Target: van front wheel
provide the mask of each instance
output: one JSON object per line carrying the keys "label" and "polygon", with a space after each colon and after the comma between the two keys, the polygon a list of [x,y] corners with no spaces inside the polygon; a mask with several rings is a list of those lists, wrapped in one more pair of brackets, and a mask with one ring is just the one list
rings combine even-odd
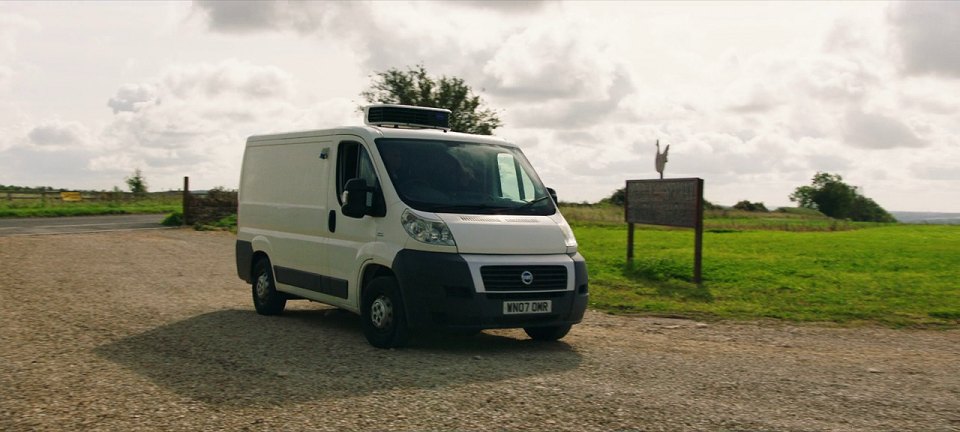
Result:
{"label": "van front wheel", "polygon": [[279,314],[284,310],[286,302],[286,298],[280,293],[276,289],[269,259],[265,258],[260,258],[254,266],[252,286],[252,292],[253,302],[257,313],[264,315],[275,315]]}
{"label": "van front wheel", "polygon": [[407,340],[409,333],[406,322],[404,305],[396,281],[390,277],[378,277],[370,282],[366,287],[363,294],[362,317],[364,334],[371,345],[380,348],[390,348],[403,346]]}

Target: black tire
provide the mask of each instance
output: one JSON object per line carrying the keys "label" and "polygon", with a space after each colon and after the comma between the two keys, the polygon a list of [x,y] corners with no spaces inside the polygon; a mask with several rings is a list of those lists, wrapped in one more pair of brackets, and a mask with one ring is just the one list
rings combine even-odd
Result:
{"label": "black tire", "polygon": [[276,290],[273,273],[269,259],[265,258],[261,258],[255,264],[253,270],[252,291],[253,302],[257,313],[263,315],[275,315],[279,314],[284,310],[286,302],[286,296]]}
{"label": "black tire", "polygon": [[406,321],[404,304],[396,281],[391,277],[381,277],[374,278],[364,289],[361,314],[364,334],[370,344],[379,348],[393,348],[402,346],[408,341],[409,333]]}
{"label": "black tire", "polygon": [[561,326],[538,327],[526,327],[524,330],[528,336],[537,341],[555,341],[564,337],[571,329],[571,325],[559,325]]}

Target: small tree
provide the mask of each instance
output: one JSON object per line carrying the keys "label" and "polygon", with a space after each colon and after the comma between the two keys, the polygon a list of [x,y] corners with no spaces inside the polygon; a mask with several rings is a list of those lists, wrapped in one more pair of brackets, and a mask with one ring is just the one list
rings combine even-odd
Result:
{"label": "small tree", "polygon": [[127,177],[125,180],[130,190],[133,194],[137,196],[141,196],[147,193],[148,189],[147,181],[142,174],[141,170],[137,168],[134,173],[131,177]]}
{"label": "small tree", "polygon": [[819,172],[813,177],[811,185],[798,187],[789,197],[790,200],[798,203],[800,207],[815,209],[832,218],[849,219],[856,221],[887,222],[896,222],[896,219],[874,201],[861,195],[855,188],[843,182],[840,175]]}
{"label": "small tree", "polygon": [[429,76],[422,64],[403,70],[393,68],[374,74],[371,87],[360,94],[370,103],[396,104],[442,108],[451,110],[450,125],[452,131],[488,135],[503,124],[495,111],[484,107],[484,103],[461,78],[442,76],[438,79]]}

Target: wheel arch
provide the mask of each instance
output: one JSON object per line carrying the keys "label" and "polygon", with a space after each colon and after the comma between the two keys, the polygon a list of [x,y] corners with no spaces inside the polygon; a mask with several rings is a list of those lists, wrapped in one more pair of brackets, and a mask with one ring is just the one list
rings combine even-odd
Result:
{"label": "wheel arch", "polygon": [[255,251],[252,256],[251,261],[251,268],[253,268],[256,264],[258,262],[262,259],[265,259],[272,263],[272,261],[270,261],[270,257],[268,255],[265,251]]}
{"label": "wheel arch", "polygon": [[371,281],[379,277],[384,276],[393,278],[399,286],[399,283],[393,270],[386,266],[375,262],[371,262],[364,266],[359,279],[358,292],[358,309],[362,307],[364,292]]}
{"label": "wheel arch", "polygon": [[253,279],[253,270],[257,262],[261,259],[267,259],[271,265],[271,272],[273,271],[272,266],[273,260],[272,262],[271,253],[272,249],[269,241],[265,236],[259,235],[250,240],[253,251],[249,265],[250,265],[250,278]]}

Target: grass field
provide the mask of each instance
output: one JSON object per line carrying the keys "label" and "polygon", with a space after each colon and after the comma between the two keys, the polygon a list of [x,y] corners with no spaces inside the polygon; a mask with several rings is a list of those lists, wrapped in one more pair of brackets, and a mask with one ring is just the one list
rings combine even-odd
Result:
{"label": "grass field", "polygon": [[[627,229],[625,223],[594,219],[565,208],[563,212],[573,227],[590,272],[591,306],[599,310],[712,319],[753,319],[766,318],[851,324],[869,322],[892,326],[956,327],[960,322],[960,227],[950,226],[848,223],[838,226],[817,217],[804,218],[757,215],[737,215],[707,219],[703,255],[703,284],[691,283],[693,262],[693,230],[637,226],[633,267],[625,264]],[[781,218],[789,222],[777,224]]]}
{"label": "grass field", "polygon": [[166,196],[158,195],[138,200],[122,201],[92,201],[72,202],[29,200],[23,200],[12,202],[0,201],[0,217],[41,217],[80,216],[114,214],[167,213],[181,210],[181,196]]}

